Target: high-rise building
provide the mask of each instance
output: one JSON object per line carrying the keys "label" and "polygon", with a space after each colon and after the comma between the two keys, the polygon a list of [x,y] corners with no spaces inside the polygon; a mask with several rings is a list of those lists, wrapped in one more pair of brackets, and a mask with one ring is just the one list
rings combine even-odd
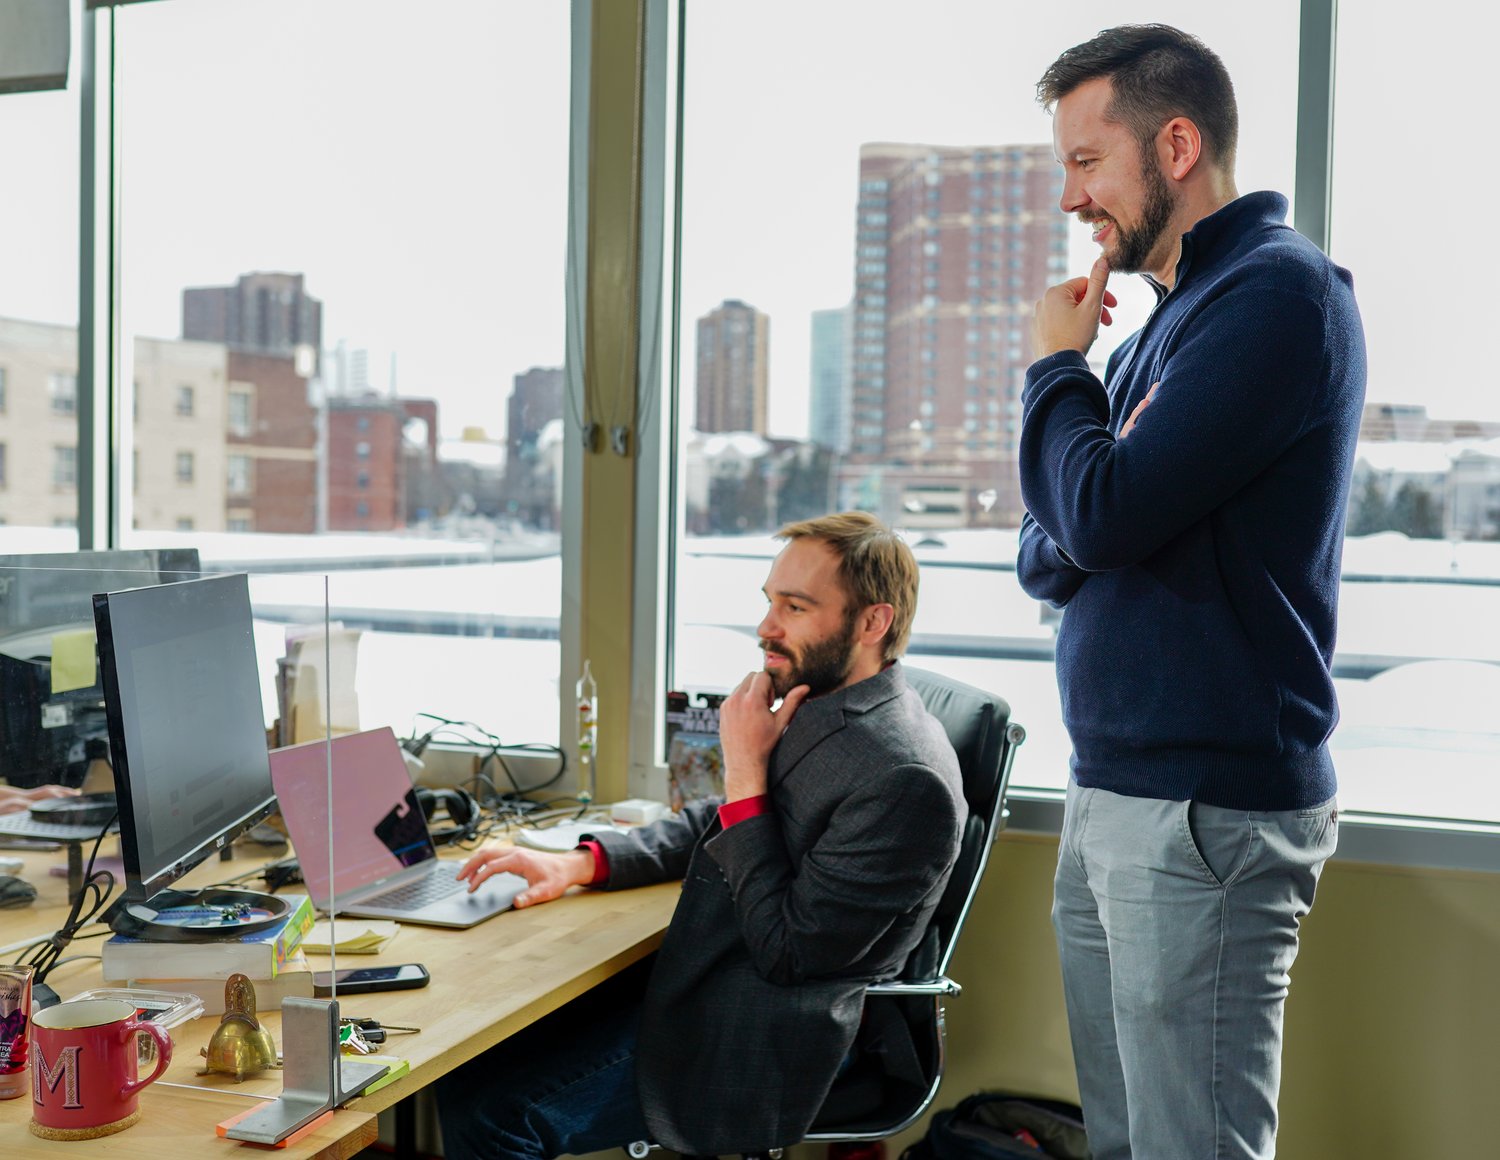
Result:
{"label": "high-rise building", "polygon": [[359,344],[341,337],[331,349],[324,350],[320,370],[324,389],[328,394],[355,397],[371,394],[394,397],[399,394],[397,354],[394,350]]}
{"label": "high-rise building", "polygon": [[767,431],[769,317],[741,301],[727,300],[696,322],[696,429],[705,433],[743,431],[764,435]]}
{"label": "high-rise building", "polygon": [[304,376],[316,373],[322,338],[321,301],[305,293],[303,274],[256,272],[240,276],[234,286],[188,288],[183,291],[182,308],[183,338],[222,343],[235,351],[312,359],[312,364],[297,367]]}
{"label": "high-rise building", "polygon": [[871,479],[878,473],[881,515],[901,523],[942,497],[943,523],[1015,525],[1022,513],[1016,460],[1020,426],[1020,395],[1029,353],[1032,304],[1066,273],[1067,221],[1056,207],[1062,177],[1047,145],[952,147],[917,144],[868,144],[860,152],[850,372],[850,465],[842,473],[845,496],[871,492]]}
{"label": "high-rise building", "polygon": [[551,457],[542,453],[541,436],[548,425],[562,418],[565,384],[563,367],[534,367],[513,377],[513,389],[507,405],[507,418],[504,492],[509,513],[531,527],[549,527],[553,525],[556,484],[551,472]]}
{"label": "high-rise building", "polygon": [[534,445],[543,428],[551,421],[562,417],[564,382],[564,373],[561,367],[534,367],[513,377],[513,389],[507,404],[507,464],[517,462],[524,457],[525,448]]}
{"label": "high-rise building", "polygon": [[849,307],[812,312],[811,320],[809,426],[809,437],[812,442],[841,454],[850,450],[850,325],[852,313]]}

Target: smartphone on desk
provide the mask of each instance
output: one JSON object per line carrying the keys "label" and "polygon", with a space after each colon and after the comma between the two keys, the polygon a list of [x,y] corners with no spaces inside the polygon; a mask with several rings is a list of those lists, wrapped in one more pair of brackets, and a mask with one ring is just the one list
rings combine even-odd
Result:
{"label": "smartphone on desk", "polygon": [[420,963],[403,964],[344,969],[336,971],[317,971],[313,973],[314,991],[315,997],[329,997],[333,995],[333,982],[337,979],[337,990],[339,995],[419,988],[427,985],[430,979],[427,969]]}

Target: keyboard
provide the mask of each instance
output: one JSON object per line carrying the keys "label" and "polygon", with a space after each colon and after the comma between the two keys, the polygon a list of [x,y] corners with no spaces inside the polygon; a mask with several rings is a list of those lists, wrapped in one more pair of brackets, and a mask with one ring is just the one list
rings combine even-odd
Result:
{"label": "keyboard", "polygon": [[467,890],[469,884],[454,877],[457,868],[451,864],[435,863],[426,878],[417,879],[360,901],[361,906],[411,909],[428,904]]}
{"label": "keyboard", "polygon": [[[0,815],[0,835],[21,837],[60,842],[77,842],[88,841],[98,837],[101,826],[88,826],[68,825],[38,821],[27,812],[21,811],[16,813]],[[111,826],[111,832],[118,832],[118,823]]]}

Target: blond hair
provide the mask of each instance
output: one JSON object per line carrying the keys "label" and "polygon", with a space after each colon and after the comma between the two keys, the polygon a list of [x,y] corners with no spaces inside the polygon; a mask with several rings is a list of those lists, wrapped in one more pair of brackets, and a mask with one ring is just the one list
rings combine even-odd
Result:
{"label": "blond hair", "polygon": [[838,575],[852,603],[846,613],[852,618],[860,609],[876,604],[890,604],[895,612],[884,640],[883,661],[894,661],[905,652],[916,607],[919,583],[919,568],[910,547],[886,525],[865,511],[849,511],[786,524],[776,534],[776,538],[789,541],[807,538],[826,543],[840,559]]}

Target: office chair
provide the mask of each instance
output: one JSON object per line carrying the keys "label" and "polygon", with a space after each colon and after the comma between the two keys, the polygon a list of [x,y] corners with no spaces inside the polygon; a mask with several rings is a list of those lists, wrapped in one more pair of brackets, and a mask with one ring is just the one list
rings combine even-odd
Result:
{"label": "office chair", "polygon": [[[946,975],[961,930],[974,902],[993,842],[1006,823],[1006,791],[1016,748],[1025,740],[1025,729],[1010,720],[1009,706],[1002,698],[937,673],[906,667],[905,679],[946,731],[957,755],[969,814],[952,874],[922,942],[914,949],[900,978],[868,986],[864,1025],[856,1042],[853,1062],[836,1081],[804,1141],[811,1142],[873,1142],[895,1135],[915,1123],[932,1103],[942,1079],[945,1057],[945,997],[959,995],[962,987]],[[629,1155],[640,1160],[654,1145],[642,1140],[627,1147]]]}
{"label": "office chair", "polygon": [[922,942],[915,949],[899,979],[873,984],[867,990],[866,1016],[853,1065],[836,1082],[805,1140],[831,1142],[871,1142],[895,1135],[917,1121],[933,1101],[941,1081],[945,1059],[945,997],[959,995],[961,986],[946,975],[956,944],[977,893],[993,843],[1007,821],[1006,792],[1016,748],[1025,740],[1025,728],[1010,720],[1009,706],[1002,698],[940,674],[908,667],[905,671],[907,682],[945,729],[957,755],[969,814],[954,869]]}

